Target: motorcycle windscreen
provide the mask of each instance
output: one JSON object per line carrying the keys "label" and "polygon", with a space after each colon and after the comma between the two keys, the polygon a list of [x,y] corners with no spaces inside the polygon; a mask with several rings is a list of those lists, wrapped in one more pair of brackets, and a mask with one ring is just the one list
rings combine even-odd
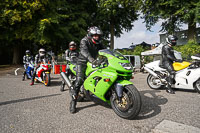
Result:
{"label": "motorcycle windscreen", "polygon": [[183,69],[189,66],[191,63],[183,61],[182,63],[178,62],[174,62],[173,65],[175,71],[178,71]]}

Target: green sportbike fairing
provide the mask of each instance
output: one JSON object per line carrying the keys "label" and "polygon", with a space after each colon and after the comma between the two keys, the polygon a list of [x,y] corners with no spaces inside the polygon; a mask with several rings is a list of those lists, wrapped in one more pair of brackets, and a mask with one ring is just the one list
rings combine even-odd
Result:
{"label": "green sportbike fairing", "polygon": [[[139,93],[136,88],[130,80],[132,78],[133,68],[129,61],[122,54],[115,50],[104,49],[99,51],[99,54],[98,59],[102,61],[101,65],[99,66],[94,66],[90,63],[88,61],[85,76],[86,74],[85,80],[82,87],[84,91],[84,94],[92,100],[95,101],[94,98],[97,98],[111,105],[115,113],[121,117],[127,119],[132,119],[138,115],[140,111],[141,107],[141,98]],[[71,83],[72,86],[74,82],[73,78],[74,79],[72,75],[76,76],[76,65],[74,64],[70,64],[69,67],[69,71],[67,75],[68,78]]]}

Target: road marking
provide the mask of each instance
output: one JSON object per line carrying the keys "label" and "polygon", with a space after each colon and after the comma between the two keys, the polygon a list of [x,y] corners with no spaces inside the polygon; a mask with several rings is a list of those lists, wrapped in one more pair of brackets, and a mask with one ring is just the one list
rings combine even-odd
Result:
{"label": "road marking", "polygon": [[200,133],[200,129],[196,127],[190,126],[183,124],[167,120],[163,120],[162,122],[158,124],[155,128],[151,130],[151,133]]}
{"label": "road marking", "polygon": [[17,71],[21,68],[17,68],[15,71],[15,75],[17,75]]}

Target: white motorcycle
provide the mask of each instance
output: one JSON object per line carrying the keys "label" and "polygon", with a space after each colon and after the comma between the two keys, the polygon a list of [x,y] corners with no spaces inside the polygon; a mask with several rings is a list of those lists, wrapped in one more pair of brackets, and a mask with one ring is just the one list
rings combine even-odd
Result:
{"label": "white motorcycle", "polygon": [[[172,88],[188,89],[195,90],[199,93],[200,93],[200,57],[195,56],[191,56],[191,58],[195,60],[193,63],[185,62],[185,61],[181,63],[177,62],[174,62],[173,65],[174,69],[176,72],[175,78],[175,82],[176,83],[172,84]],[[159,89],[166,85],[167,83],[167,78],[169,75],[168,71],[160,66],[160,60],[158,60],[147,64],[145,64],[144,68],[149,74],[147,78],[147,83],[151,89]]]}

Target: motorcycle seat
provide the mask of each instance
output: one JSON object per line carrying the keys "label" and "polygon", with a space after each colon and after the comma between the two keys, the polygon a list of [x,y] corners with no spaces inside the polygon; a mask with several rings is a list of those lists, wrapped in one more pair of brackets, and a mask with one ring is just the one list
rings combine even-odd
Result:
{"label": "motorcycle seat", "polygon": [[178,71],[183,69],[189,66],[191,63],[183,61],[182,63],[178,62],[174,62],[173,65],[175,71]]}

